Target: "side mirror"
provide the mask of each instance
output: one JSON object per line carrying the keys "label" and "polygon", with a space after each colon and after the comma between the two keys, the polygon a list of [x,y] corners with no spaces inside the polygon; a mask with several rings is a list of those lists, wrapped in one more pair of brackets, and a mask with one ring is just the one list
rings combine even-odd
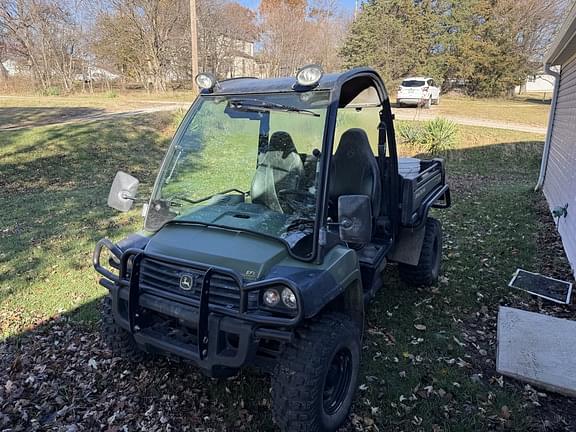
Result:
{"label": "side mirror", "polygon": [[362,244],[369,243],[372,238],[372,210],[371,201],[369,197],[365,195],[344,195],[339,197],[338,204],[339,235],[342,241],[353,243]]}
{"label": "side mirror", "polygon": [[139,180],[121,170],[117,172],[110,190],[107,203],[111,207],[122,212],[127,212],[132,206],[135,199],[139,184]]}

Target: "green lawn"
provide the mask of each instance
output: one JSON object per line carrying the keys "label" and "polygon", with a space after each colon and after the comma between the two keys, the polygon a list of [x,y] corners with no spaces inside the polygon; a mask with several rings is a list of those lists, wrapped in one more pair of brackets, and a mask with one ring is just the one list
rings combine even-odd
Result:
{"label": "green lawn", "polygon": [[[495,372],[494,318],[499,304],[517,301],[506,285],[513,271],[520,266],[537,272],[542,264],[538,242],[541,195],[534,191],[543,136],[482,128],[460,127],[458,148],[445,156],[454,200],[452,209],[435,213],[443,222],[445,234],[443,275],[438,285],[430,289],[410,289],[399,282],[393,265],[385,274],[385,285],[368,312],[361,385],[347,430],[491,431],[501,429],[523,431],[536,424],[540,412],[526,399],[520,387],[501,379]],[[0,200],[3,204],[0,221],[0,332],[5,336],[25,332],[34,335],[36,325],[60,312],[70,312],[74,325],[91,330],[98,318],[96,300],[104,294],[90,261],[94,243],[104,235],[116,240],[142,226],[137,209],[123,216],[105,207],[110,182],[117,169],[124,169],[142,180],[141,195],[148,193],[173,129],[170,115],[121,120],[0,132]],[[209,401],[217,401],[218,407],[236,407],[225,412],[218,422],[205,424],[218,428],[254,413],[250,430],[270,430],[270,417],[263,398],[267,397],[267,380],[242,376],[231,394],[227,384],[201,380],[198,385],[207,389]],[[171,420],[175,424],[198,421],[179,411]],[[402,154],[411,154],[411,148],[402,148]]]}
{"label": "green lawn", "polygon": [[92,94],[86,93],[79,93],[68,95],[57,96],[5,95],[0,95],[0,107],[68,107],[72,108],[81,107],[92,107],[114,109],[122,109],[136,107],[151,103],[169,103],[176,102],[191,103],[194,99],[195,95],[190,91],[179,91],[156,94],[148,94],[142,91],[115,91],[103,93],[101,92]]}
{"label": "green lawn", "polygon": [[432,107],[432,112],[440,116],[451,116],[481,119],[543,127],[547,126],[548,114],[550,107],[550,103],[543,103],[541,99],[519,97],[509,99],[505,98],[483,99],[476,99],[467,97],[450,95],[441,98],[440,105]]}
{"label": "green lawn", "polygon": [[149,191],[170,137],[164,130],[171,123],[170,114],[162,116],[84,124],[38,128],[0,133],[0,201],[3,205],[0,221],[0,334],[12,333],[62,311],[70,310],[103,294],[103,290],[96,285],[97,278],[92,270],[90,258],[95,241],[106,235],[116,239],[140,226],[141,221],[136,212],[125,215],[119,215],[106,207],[106,199],[111,181],[118,168],[130,171],[143,181],[143,193]]}
{"label": "green lawn", "polygon": [[0,96],[0,131],[4,128],[14,128],[31,127],[56,124],[71,120],[121,112],[144,110],[151,107],[159,107],[182,106],[187,108],[193,102],[193,95],[189,93],[179,93],[173,96],[169,94],[159,96],[128,93],[112,97],[108,97],[102,94],[93,95],[49,96]]}

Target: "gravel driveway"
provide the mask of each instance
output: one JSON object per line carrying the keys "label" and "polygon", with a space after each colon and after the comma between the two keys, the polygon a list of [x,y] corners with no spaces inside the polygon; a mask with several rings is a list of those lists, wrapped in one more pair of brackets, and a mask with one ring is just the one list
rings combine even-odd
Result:
{"label": "gravel driveway", "polygon": [[484,127],[490,128],[501,129],[540,134],[546,134],[547,128],[517,123],[504,122],[470,117],[448,115],[444,114],[439,115],[435,111],[433,106],[430,110],[419,109],[415,108],[393,108],[393,112],[397,120],[416,120],[421,121],[430,120],[439,117],[448,119],[460,125]]}
{"label": "gravel driveway", "polygon": [[[502,122],[498,121],[468,117],[447,115],[444,114],[440,115],[435,112],[434,107],[429,110],[411,108],[393,108],[393,112],[398,120],[414,120],[421,121],[430,120],[440,116],[448,119],[458,124],[469,126],[475,126],[499,129],[503,129],[540,134],[545,134],[547,129],[544,127],[533,126],[517,123]],[[151,101],[148,107],[122,111],[110,111],[84,115],[80,114],[64,120],[58,120],[48,125],[59,125],[82,122],[107,120],[126,117],[131,117],[146,114],[168,111],[173,111],[179,109],[188,109],[191,103],[169,102],[163,102]],[[1,125],[0,130],[19,130],[34,127],[28,124],[24,126],[15,123]],[[47,111],[52,108],[46,108]]]}

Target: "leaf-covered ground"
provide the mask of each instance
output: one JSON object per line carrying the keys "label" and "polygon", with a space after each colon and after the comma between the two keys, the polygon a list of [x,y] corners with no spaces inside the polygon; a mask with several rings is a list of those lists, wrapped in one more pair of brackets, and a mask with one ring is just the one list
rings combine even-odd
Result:
{"label": "leaf-covered ground", "polygon": [[[118,167],[132,172],[149,184],[169,137],[162,130],[170,120],[152,123],[148,121],[123,121],[0,133],[0,197],[5,207],[0,216],[0,329],[7,338],[0,343],[0,430],[108,431],[129,430],[235,430],[258,431],[275,430],[270,417],[269,380],[246,370],[236,378],[220,381],[202,377],[190,366],[161,359],[135,364],[112,356],[99,338],[97,320],[101,294],[89,264],[93,242],[104,234],[116,239],[139,226],[137,212],[121,217],[103,208],[109,180]],[[385,272],[385,285],[368,311],[361,378],[355,405],[344,431],[567,431],[576,430],[576,405],[573,400],[548,393],[500,376],[495,372],[496,316],[499,305],[510,305],[574,319],[574,310],[541,303],[506,286],[517,266],[566,279],[571,275],[542,195],[533,191],[541,148],[540,136],[477,128],[461,128],[459,148],[447,155],[454,204],[452,209],[435,213],[443,222],[445,235],[443,275],[436,287],[416,290],[400,284],[394,265]]]}

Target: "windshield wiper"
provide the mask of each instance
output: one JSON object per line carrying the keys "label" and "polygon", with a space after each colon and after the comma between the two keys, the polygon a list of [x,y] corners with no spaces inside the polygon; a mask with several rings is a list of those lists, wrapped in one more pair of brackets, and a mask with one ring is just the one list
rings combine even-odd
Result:
{"label": "windshield wiper", "polygon": [[178,200],[186,202],[192,204],[198,204],[202,202],[206,201],[212,198],[217,195],[224,195],[232,192],[236,192],[244,196],[248,193],[237,189],[233,188],[220,192],[195,200],[188,198],[180,196],[172,196],[167,200],[171,205],[176,204],[175,206],[179,206],[175,202],[174,204],[173,200]]}
{"label": "windshield wiper", "polygon": [[243,111],[254,111],[258,112],[263,110],[267,111],[272,110],[288,112],[294,112],[302,114],[311,115],[316,117],[320,117],[320,114],[314,112],[309,110],[300,109],[295,107],[265,101],[257,99],[242,99],[240,100],[230,100],[229,104],[232,108]]}

